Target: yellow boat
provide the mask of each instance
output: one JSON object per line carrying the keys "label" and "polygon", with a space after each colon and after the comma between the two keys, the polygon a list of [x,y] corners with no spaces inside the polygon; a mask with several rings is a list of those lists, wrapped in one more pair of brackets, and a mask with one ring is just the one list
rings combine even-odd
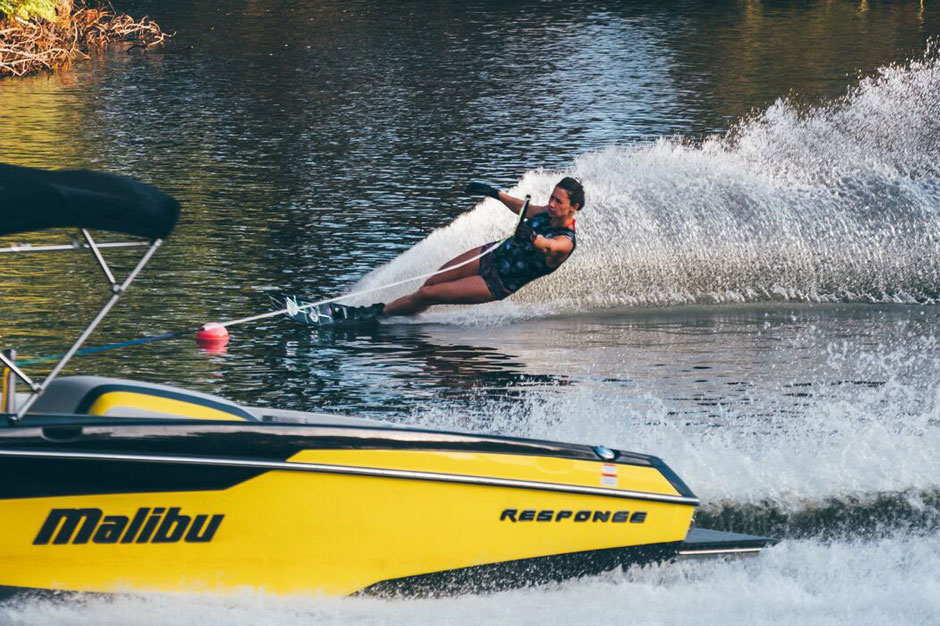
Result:
{"label": "yellow boat", "polygon": [[[77,227],[85,241],[62,248],[89,248],[111,284],[113,297],[43,382],[33,381],[9,354],[0,357],[5,367],[0,435],[0,588],[90,592],[229,592],[250,588],[278,594],[447,593],[533,584],[682,556],[754,553],[768,542],[764,538],[690,528],[697,498],[683,481],[657,457],[603,447],[393,426],[360,418],[242,406],[219,397],[165,385],[93,376],[59,377],[59,373],[175,226],[180,206],[163,192],[122,177],[82,171],[50,172],[0,165],[0,203],[31,208],[0,214],[0,235],[64,226]],[[144,257],[123,283],[115,279],[88,229],[105,229],[147,238]],[[14,246],[0,252],[32,252],[54,248]],[[30,389],[16,394],[15,380]]]}

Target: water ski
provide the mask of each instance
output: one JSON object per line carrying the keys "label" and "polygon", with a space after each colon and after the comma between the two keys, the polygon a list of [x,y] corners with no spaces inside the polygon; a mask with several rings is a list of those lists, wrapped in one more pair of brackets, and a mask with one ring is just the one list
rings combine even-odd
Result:
{"label": "water ski", "polygon": [[293,296],[285,296],[284,303],[287,316],[298,322],[316,327],[364,325],[377,323],[384,305],[378,304],[362,307],[349,306],[335,303],[319,304],[311,306],[312,303]]}

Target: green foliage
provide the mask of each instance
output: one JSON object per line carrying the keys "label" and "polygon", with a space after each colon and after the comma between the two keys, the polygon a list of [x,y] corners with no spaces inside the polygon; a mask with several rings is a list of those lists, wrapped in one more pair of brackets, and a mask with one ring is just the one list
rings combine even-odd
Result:
{"label": "green foliage", "polygon": [[39,17],[51,21],[55,21],[56,17],[56,0],[0,0],[0,17],[19,17],[24,19],[28,19],[34,17]]}

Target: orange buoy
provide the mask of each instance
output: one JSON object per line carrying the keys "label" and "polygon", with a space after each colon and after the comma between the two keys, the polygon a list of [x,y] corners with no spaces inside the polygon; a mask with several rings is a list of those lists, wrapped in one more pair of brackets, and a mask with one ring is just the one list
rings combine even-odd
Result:
{"label": "orange buoy", "polygon": [[219,323],[206,323],[196,334],[196,341],[198,346],[211,352],[222,351],[224,347],[229,341],[229,334],[225,326]]}

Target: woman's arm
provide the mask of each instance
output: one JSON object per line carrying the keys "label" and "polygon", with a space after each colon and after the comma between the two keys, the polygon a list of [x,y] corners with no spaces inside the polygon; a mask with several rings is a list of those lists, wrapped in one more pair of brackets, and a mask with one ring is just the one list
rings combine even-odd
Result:
{"label": "woman's arm", "polygon": [[547,256],[555,259],[564,258],[574,250],[574,243],[571,237],[564,235],[557,235],[553,237],[545,237],[536,233],[529,222],[520,222],[516,229],[514,236],[517,240],[528,242],[535,248]]}
{"label": "woman's arm", "polygon": [[[465,191],[470,194],[477,194],[491,197],[500,201],[512,211],[518,215],[524,203],[524,200],[514,197],[491,186],[483,183],[475,182],[471,182],[467,186]],[[548,206],[537,206],[530,204],[526,212],[525,218],[529,218],[546,210]]]}
{"label": "woman's arm", "polygon": [[573,250],[573,241],[568,237],[564,235],[560,235],[549,238],[538,234],[531,242],[534,247],[547,255],[552,257],[565,256]]}
{"label": "woman's arm", "polygon": [[[505,192],[499,191],[496,198],[512,211],[518,215],[524,204],[524,200],[511,196]],[[546,210],[547,206],[537,206],[530,203],[525,216],[527,219]]]}

